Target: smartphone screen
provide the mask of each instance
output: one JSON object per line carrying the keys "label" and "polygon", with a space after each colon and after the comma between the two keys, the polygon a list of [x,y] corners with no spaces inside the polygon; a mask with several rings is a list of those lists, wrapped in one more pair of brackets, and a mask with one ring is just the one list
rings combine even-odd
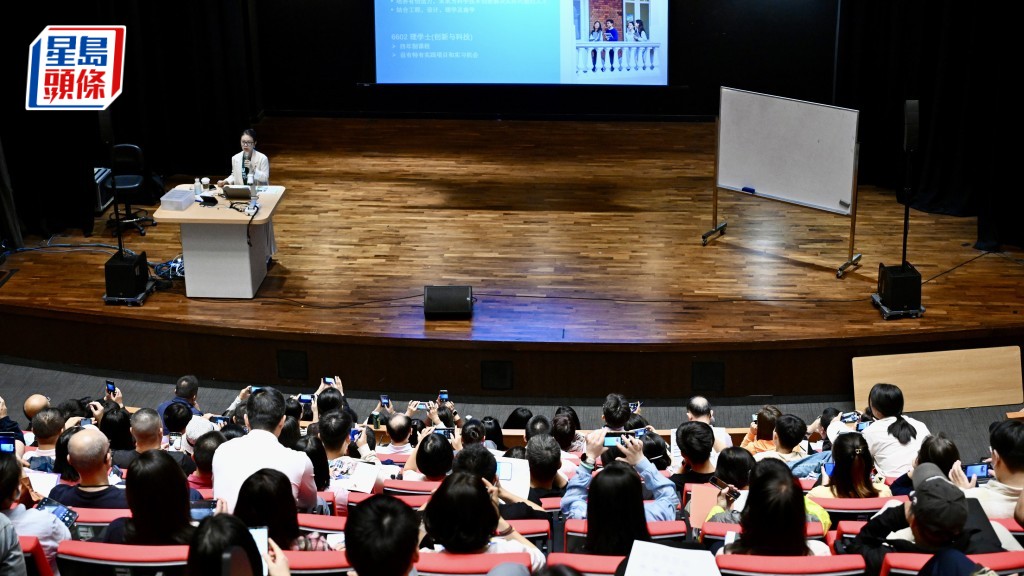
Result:
{"label": "smartphone screen", "polygon": [[300,394],[297,400],[301,403],[311,403],[313,399],[313,395],[311,394]]}
{"label": "smartphone screen", "polygon": [[984,463],[980,464],[973,464],[965,466],[965,474],[969,480],[972,476],[976,476],[979,478],[988,478],[988,465]]}
{"label": "smartphone screen", "polygon": [[[720,479],[716,476],[712,476],[709,480],[709,484],[710,483],[720,490],[728,489],[728,484]],[[733,500],[737,499],[740,495],[739,491],[735,490],[730,490],[729,495],[728,493],[729,498]]]}
{"label": "smartphone screen", "polygon": [[357,428],[353,427],[350,432],[350,441],[354,443],[357,439],[361,431]]}
{"label": "smartphone screen", "polygon": [[89,426],[93,425],[93,419],[91,418],[82,418],[80,421],[79,425],[84,427],[85,426]]}
{"label": "smartphone screen", "polygon": [[210,419],[211,423],[218,424],[222,424],[227,422],[228,418],[224,416],[212,416]]}
{"label": "smartphone screen", "polygon": [[182,437],[180,433],[170,433],[168,436],[169,449],[176,451],[182,451]]}
{"label": "smartphone screen", "polygon": [[857,427],[856,428],[858,432],[861,432],[865,430],[871,423],[872,422],[865,421],[857,423]]}
{"label": "smartphone screen", "polygon": [[448,439],[452,439],[453,435],[453,428],[435,428],[434,432],[437,434],[440,434],[444,436]]}
{"label": "smartphone screen", "polygon": [[508,462],[497,462],[497,472],[499,480],[506,481],[512,481],[512,464]]}
{"label": "smartphone screen", "polygon": [[16,445],[15,441],[13,437],[2,437],[0,440],[0,453],[10,454],[14,454],[16,451]]}
{"label": "smartphone screen", "polygon": [[753,413],[751,416],[751,422],[757,423],[756,422],[758,421],[758,417],[757,413]]}
{"label": "smartphone screen", "polygon": [[390,405],[390,401],[389,396],[385,394],[381,394],[380,397],[380,402],[382,407],[389,407]]}
{"label": "smartphone screen", "polygon": [[115,394],[116,390],[116,388],[115,383],[111,380],[107,380],[106,383],[106,391],[111,394]]}
{"label": "smartphone screen", "polygon": [[823,465],[823,469],[826,474],[831,477],[835,466],[835,462],[824,462]]}
{"label": "smartphone screen", "polygon": [[216,508],[216,499],[208,499],[206,500],[191,501],[191,517],[193,521],[199,521],[206,517],[213,515]]}
{"label": "smartphone screen", "polygon": [[427,410],[429,405],[425,402],[419,402],[417,406],[417,409],[422,410]]}
{"label": "smartphone screen", "polygon": [[606,434],[604,439],[603,446],[608,447],[616,446],[620,443],[623,434],[620,432],[610,432]]}
{"label": "smartphone screen", "polygon": [[269,548],[268,541],[268,531],[267,527],[250,527],[249,531],[253,538],[259,551],[261,559],[263,559],[262,574],[263,576],[267,576],[268,572],[268,566],[264,557],[268,552]]}
{"label": "smartphone screen", "polygon": [[440,390],[439,397],[440,401],[443,402],[447,402],[449,399],[448,391],[446,390]]}
{"label": "smartphone screen", "polygon": [[629,403],[629,407],[631,412],[636,413],[639,409],[641,405],[641,402],[637,401]]}
{"label": "smartphone screen", "polygon": [[648,430],[644,428],[634,430],[634,434],[636,438],[642,438],[646,436],[648,432]]}
{"label": "smartphone screen", "polygon": [[51,513],[59,519],[69,528],[73,526],[78,517],[78,513],[71,510],[62,504],[47,497],[43,497],[36,506],[37,508]]}
{"label": "smartphone screen", "polygon": [[335,386],[335,379],[332,377],[324,377],[324,383],[330,386]]}

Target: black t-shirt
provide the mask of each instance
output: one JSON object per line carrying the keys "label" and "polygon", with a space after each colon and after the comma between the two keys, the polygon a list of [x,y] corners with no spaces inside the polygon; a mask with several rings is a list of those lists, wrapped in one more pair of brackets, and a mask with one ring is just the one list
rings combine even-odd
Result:
{"label": "black t-shirt", "polygon": [[539,505],[542,504],[541,499],[544,498],[560,497],[564,496],[565,491],[565,487],[559,488],[539,488],[531,487],[527,499]]}
{"label": "black t-shirt", "polygon": [[[126,470],[139,454],[136,450],[115,450],[112,454],[112,460],[114,464],[122,470]],[[186,477],[191,474],[196,470],[195,464],[190,455],[184,452],[174,451],[166,451],[179,465],[185,473]]]}
{"label": "black t-shirt", "polygon": [[700,484],[707,483],[714,474],[715,473],[699,473],[689,469],[686,473],[676,473],[669,477],[672,482],[676,484],[677,490],[681,495],[685,489],[685,484]]}
{"label": "black t-shirt", "polygon": [[76,486],[58,484],[51,491],[49,495],[50,498],[67,506],[86,508],[128,508],[125,490],[118,486],[109,486],[102,490],[91,491],[80,489]]}

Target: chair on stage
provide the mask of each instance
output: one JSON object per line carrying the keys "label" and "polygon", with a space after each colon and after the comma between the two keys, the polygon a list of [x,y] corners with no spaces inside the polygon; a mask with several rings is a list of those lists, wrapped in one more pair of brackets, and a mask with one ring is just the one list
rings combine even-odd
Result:
{"label": "chair on stage", "polygon": [[[112,147],[111,154],[112,175],[104,181],[103,185],[113,197],[115,212],[107,222],[107,228],[113,228],[116,236],[128,229],[135,229],[142,235],[146,234],[145,226],[155,226],[156,222],[146,210],[133,209],[133,204],[151,204],[152,200],[147,191],[148,180],[142,149],[136,144],[117,144]],[[118,209],[119,204],[125,206],[122,214]]]}
{"label": "chair on stage", "polygon": [[62,576],[120,576],[126,574],[133,576],[147,576],[161,573],[165,576],[183,575],[187,562],[189,546],[185,545],[157,546],[114,544],[73,540],[65,540],[58,545],[57,556],[57,564]]}
{"label": "chair on stage", "polygon": [[23,552],[26,568],[26,572],[28,576],[53,576],[52,571],[38,538],[35,536],[19,536],[18,539]]}

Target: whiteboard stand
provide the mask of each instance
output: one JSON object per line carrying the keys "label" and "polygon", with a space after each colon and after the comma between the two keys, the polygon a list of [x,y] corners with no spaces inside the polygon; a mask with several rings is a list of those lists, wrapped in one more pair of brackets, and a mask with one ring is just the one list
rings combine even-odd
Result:
{"label": "whiteboard stand", "polygon": [[848,260],[836,269],[836,278],[842,278],[848,269],[859,266],[862,255],[854,253],[857,197],[857,168],[859,153],[857,138],[858,111],[849,109],[729,88],[721,86],[720,113],[717,119],[718,142],[712,203],[713,228],[702,235],[702,245],[706,246],[711,237],[725,234],[727,223],[718,218],[718,189],[724,189],[851,217]]}

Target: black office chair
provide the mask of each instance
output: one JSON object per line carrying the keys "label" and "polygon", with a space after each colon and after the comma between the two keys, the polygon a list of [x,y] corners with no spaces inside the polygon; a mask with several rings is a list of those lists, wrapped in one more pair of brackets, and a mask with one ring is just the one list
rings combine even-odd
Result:
{"label": "black office chair", "polygon": [[[156,222],[149,214],[147,210],[133,209],[132,204],[152,203],[146,188],[147,178],[142,149],[135,144],[118,144],[113,146],[111,153],[111,167],[113,175],[104,182],[104,186],[112,193],[116,211],[108,219],[107,227],[114,229],[116,236],[127,229],[135,228],[142,235],[146,234],[145,226],[155,226]],[[119,214],[118,205],[124,205],[124,212]]]}

